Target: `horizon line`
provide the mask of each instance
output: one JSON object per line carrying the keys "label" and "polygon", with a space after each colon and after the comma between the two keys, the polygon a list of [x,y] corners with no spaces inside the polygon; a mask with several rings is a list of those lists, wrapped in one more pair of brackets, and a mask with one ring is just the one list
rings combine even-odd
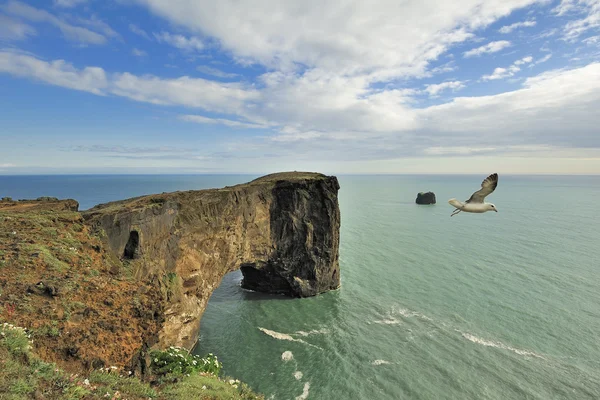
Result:
{"label": "horizon line", "polygon": [[[324,175],[347,176],[433,176],[437,175],[450,176],[462,175],[467,176],[490,174],[492,172],[484,172],[480,173],[474,172],[470,173],[424,172],[415,172],[411,173],[405,172],[392,172],[370,173],[366,172],[360,173],[327,173],[315,171],[278,171],[276,172],[257,173],[237,172],[223,172],[219,173],[215,172],[193,173],[188,172],[174,173],[104,173],[100,172],[80,173],[48,173],[44,174],[24,173],[16,173],[8,174],[0,173],[0,177],[44,177],[67,176],[266,176],[274,173],[287,172],[312,173],[320,173]],[[509,173],[503,173],[499,172],[498,175],[509,176],[600,176],[600,173],[517,173],[513,172]]]}

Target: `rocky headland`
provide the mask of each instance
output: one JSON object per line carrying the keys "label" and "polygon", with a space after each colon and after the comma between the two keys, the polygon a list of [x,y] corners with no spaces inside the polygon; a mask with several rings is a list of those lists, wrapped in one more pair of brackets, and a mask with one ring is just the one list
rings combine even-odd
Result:
{"label": "rocky headland", "polygon": [[143,377],[148,365],[149,349],[179,346],[190,349],[196,341],[202,315],[212,293],[226,273],[240,269],[244,275],[243,286],[249,289],[298,297],[311,296],[340,287],[340,275],[338,257],[340,218],[337,195],[339,188],[337,178],[320,174],[292,172],[269,175],[245,184],[217,189],[156,194],[99,205],[79,213],[77,201],[46,198],[35,201],[0,200],[0,282],[1,320],[26,328],[34,335],[34,349],[44,360],[57,363],[68,371],[116,366]]}

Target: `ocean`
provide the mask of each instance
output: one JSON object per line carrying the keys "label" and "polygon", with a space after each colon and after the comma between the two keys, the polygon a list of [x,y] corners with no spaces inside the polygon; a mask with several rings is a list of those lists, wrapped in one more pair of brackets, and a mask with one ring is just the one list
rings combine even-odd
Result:
{"label": "ocean", "polygon": [[[224,373],[244,381],[270,399],[375,399],[600,399],[600,176],[501,176],[497,190],[486,199],[496,205],[498,213],[450,215],[449,198],[467,199],[486,176],[432,176],[384,175],[378,176],[340,176],[341,240],[340,249],[341,289],[310,298],[292,299],[241,290],[239,270],[228,274],[213,294],[201,323],[199,343],[194,351],[199,354],[214,353],[224,365]],[[158,192],[219,187],[248,181],[256,177],[244,175],[96,176],[0,176],[0,197],[26,198],[49,196],[76,198],[84,210],[102,202]],[[418,191],[434,191],[439,204],[421,207],[414,203]]]}

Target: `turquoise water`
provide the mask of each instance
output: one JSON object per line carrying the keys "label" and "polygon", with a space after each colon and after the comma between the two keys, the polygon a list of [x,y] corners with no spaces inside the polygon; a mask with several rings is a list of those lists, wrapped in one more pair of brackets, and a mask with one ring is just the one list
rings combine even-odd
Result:
{"label": "turquoise water", "polygon": [[[274,399],[600,399],[600,205],[600,177],[501,177],[497,191],[487,199],[495,203],[499,213],[449,215],[453,209],[445,202],[452,196],[464,200],[477,188],[484,176],[340,176],[340,202],[342,221],[340,256],[342,287],[337,291],[306,299],[290,299],[245,291],[239,288],[240,272],[228,274],[213,295],[202,320],[198,353],[214,352],[225,365],[224,372],[242,380]],[[20,198],[46,195],[77,198],[84,209],[101,202],[155,192],[216,187],[249,181],[251,176],[152,176],[0,177],[0,196]],[[416,192],[434,190],[439,202],[434,206],[415,206]]]}
{"label": "turquoise water", "polygon": [[[430,177],[382,176],[374,177],[340,177],[341,237],[341,290],[312,298],[293,300],[247,292],[239,288],[240,272],[229,274],[212,297],[201,323],[201,337],[197,353],[215,352],[224,363],[225,371],[275,399],[573,399],[600,398],[600,205],[600,179],[596,177],[500,177],[499,189],[488,199],[496,204],[499,213],[463,214],[450,218],[451,208],[445,201],[449,198],[467,199],[484,177]],[[416,192],[434,190],[439,202],[434,206],[415,206]],[[281,356],[288,350],[294,358],[286,362]]]}

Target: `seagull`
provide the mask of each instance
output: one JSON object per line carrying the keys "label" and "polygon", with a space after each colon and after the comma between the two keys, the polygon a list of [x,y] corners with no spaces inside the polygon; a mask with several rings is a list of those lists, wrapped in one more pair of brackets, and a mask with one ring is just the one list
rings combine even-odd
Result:
{"label": "seagull", "polygon": [[448,203],[456,208],[450,216],[454,216],[462,211],[473,213],[484,213],[488,211],[493,211],[498,212],[494,204],[484,202],[485,197],[494,192],[498,183],[498,173],[493,173],[484,180],[481,185],[481,189],[473,193],[469,199],[464,203],[454,198],[450,199]]}

